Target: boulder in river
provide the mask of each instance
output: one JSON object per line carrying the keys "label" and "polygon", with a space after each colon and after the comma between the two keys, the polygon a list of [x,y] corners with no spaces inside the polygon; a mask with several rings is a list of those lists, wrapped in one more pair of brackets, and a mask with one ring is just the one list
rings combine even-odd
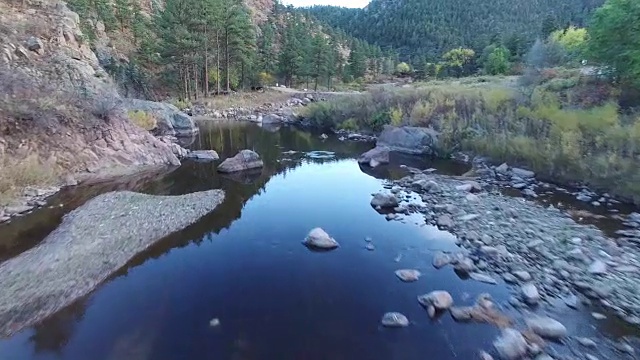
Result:
{"label": "boulder in river", "polygon": [[398,312],[390,312],[384,314],[381,320],[381,324],[386,327],[396,328],[405,327],[409,326],[409,321],[406,316]]}
{"label": "boulder in river", "polygon": [[393,194],[383,193],[376,193],[371,201],[371,205],[376,208],[380,207],[381,208],[394,208],[398,206],[398,199]]}
{"label": "boulder in river", "polygon": [[437,310],[446,310],[450,308],[453,304],[453,298],[447,291],[439,290],[437,291],[433,291],[427,294],[421,295],[418,298],[419,303],[425,307],[433,306]]}
{"label": "boulder in river", "polygon": [[218,172],[229,173],[253,169],[260,168],[264,166],[263,162],[260,157],[256,152],[249,150],[242,150],[233,157],[225,159],[218,167]]}
{"label": "boulder in river", "polygon": [[112,192],[100,195],[65,216],[60,226],[50,234],[38,245],[0,264],[0,336],[8,336],[49,316],[89,293],[137,254],[147,249],[161,239],[192,224],[215,209],[224,199],[224,192],[219,189],[176,196],[157,196],[128,192]]}
{"label": "boulder in river", "polygon": [[403,269],[395,271],[396,276],[401,280],[404,282],[414,282],[418,280],[421,275],[420,271],[413,269]]}
{"label": "boulder in river", "polygon": [[376,167],[376,166],[389,163],[389,156],[390,152],[388,148],[378,146],[366,152],[359,157],[358,161],[360,164],[364,164],[368,165],[372,167]]}
{"label": "boulder in river", "polygon": [[379,137],[377,143],[378,146],[383,146],[393,151],[412,154],[434,154],[438,149],[438,132],[431,128],[413,127],[401,127],[385,126],[383,131]]}
{"label": "boulder in river", "polygon": [[188,153],[185,157],[191,159],[199,160],[204,161],[215,161],[219,159],[219,156],[217,152],[213,150],[195,150],[197,151],[192,151]]}
{"label": "boulder in river", "polygon": [[331,237],[321,228],[313,228],[309,233],[305,239],[304,244],[309,247],[312,248],[324,250],[331,250],[337,248],[339,245],[337,241]]}
{"label": "boulder in river", "polygon": [[521,291],[523,298],[527,304],[533,305],[537,304],[540,300],[540,295],[536,286],[532,283],[527,283],[521,286]]}
{"label": "boulder in river", "polygon": [[535,316],[527,319],[525,321],[530,330],[536,334],[542,337],[552,339],[559,339],[567,336],[567,329],[563,324],[556,320],[552,318],[544,316]]}
{"label": "boulder in river", "polygon": [[526,355],[527,351],[527,342],[520,332],[511,328],[502,329],[501,335],[494,341],[493,345],[500,356],[501,359],[508,360],[515,360],[520,359]]}

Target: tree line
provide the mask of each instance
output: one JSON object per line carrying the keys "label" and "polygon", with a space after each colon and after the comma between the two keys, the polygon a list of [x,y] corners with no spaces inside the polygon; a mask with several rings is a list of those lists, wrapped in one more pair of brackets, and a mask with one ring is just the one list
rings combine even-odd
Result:
{"label": "tree line", "polygon": [[83,29],[90,41],[95,40],[96,21],[102,21],[109,36],[129,36],[136,49],[130,60],[137,65],[136,74],[146,69],[161,69],[163,84],[172,86],[186,99],[281,83],[290,86],[299,85],[317,89],[320,85],[331,89],[335,81],[349,82],[369,76],[393,73],[398,57],[393,51],[383,52],[381,48],[349,36],[344,32],[319,23],[306,13],[276,2],[266,21],[260,24],[254,24],[250,10],[242,0],[166,0],[163,7],[152,9],[150,15],[143,12],[138,0],[116,0],[112,3],[107,0],[70,0],[69,4],[83,18]]}

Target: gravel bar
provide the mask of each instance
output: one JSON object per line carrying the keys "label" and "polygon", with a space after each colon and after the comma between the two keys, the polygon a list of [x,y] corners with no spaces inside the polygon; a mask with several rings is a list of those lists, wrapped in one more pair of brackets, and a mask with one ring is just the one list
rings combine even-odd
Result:
{"label": "gravel bar", "polygon": [[128,192],[111,192],[98,196],[65,216],[61,225],[37,246],[0,265],[0,336],[8,336],[47,317],[95,289],[105,279],[127,263],[132,257],[148,248],[163,237],[187,227],[215,209],[224,199],[224,192],[219,189],[178,196],[157,196]]}

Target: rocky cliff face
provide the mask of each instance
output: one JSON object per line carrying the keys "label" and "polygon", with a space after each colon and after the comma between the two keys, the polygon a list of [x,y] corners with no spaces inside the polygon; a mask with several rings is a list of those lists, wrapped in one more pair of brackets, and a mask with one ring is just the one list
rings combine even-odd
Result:
{"label": "rocky cliff face", "polygon": [[16,159],[35,154],[42,159],[49,159],[65,172],[97,171],[116,167],[146,165],[179,164],[169,145],[158,140],[148,133],[130,122],[122,105],[122,100],[114,89],[111,79],[99,65],[98,60],[85,41],[79,26],[79,16],[68,9],[64,3],[58,0],[17,0],[13,2],[0,1],[0,166],[9,159]]}

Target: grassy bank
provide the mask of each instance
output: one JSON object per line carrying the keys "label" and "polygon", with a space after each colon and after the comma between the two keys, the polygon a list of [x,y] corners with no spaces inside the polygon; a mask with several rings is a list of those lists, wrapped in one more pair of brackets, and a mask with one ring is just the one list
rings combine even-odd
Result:
{"label": "grassy bank", "polygon": [[319,126],[358,130],[380,131],[384,124],[419,126],[423,127],[432,126],[441,132],[441,151],[443,155],[458,150],[468,151],[488,156],[496,160],[527,166],[540,174],[565,182],[580,181],[640,204],[640,168],[637,164],[640,153],[640,116],[629,111],[622,112],[614,100],[615,91],[609,86],[592,79],[578,77],[573,74],[562,76],[556,73],[549,76],[544,74],[526,87],[509,84],[485,86],[474,82],[452,84],[448,83],[424,84],[408,88],[388,88],[378,89],[359,96],[343,97],[329,102],[313,104],[306,111],[306,117]]}

